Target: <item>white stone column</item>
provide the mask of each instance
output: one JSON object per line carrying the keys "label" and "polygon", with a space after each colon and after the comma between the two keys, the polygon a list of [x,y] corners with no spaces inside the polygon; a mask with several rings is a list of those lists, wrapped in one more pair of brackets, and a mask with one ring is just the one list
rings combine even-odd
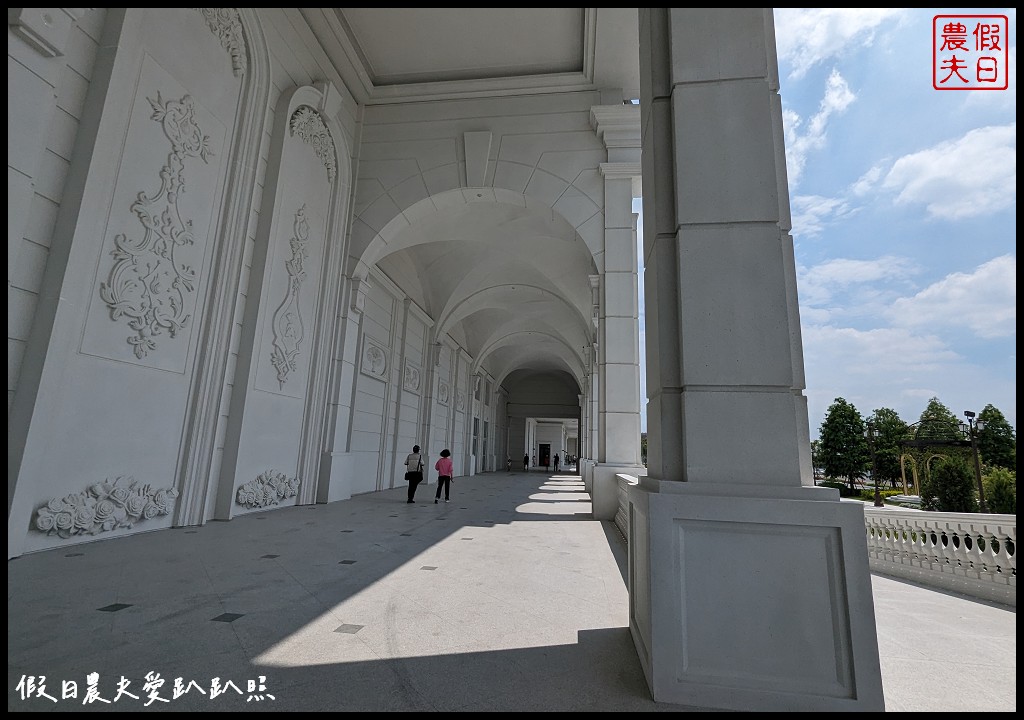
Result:
{"label": "white stone column", "polygon": [[640,154],[641,146],[640,115],[638,106],[618,104],[613,106],[594,106],[591,111],[592,126],[605,143],[610,161],[599,165],[604,181],[604,216],[605,220],[603,265],[598,286],[598,340],[597,355],[599,375],[597,426],[598,430],[597,463],[594,469],[592,494],[593,514],[596,519],[612,520],[619,507],[617,474],[644,475],[646,470],[641,463],[640,446],[639,321],[636,242],[633,232],[632,199],[634,195],[634,181],[641,175]]}
{"label": "white stone column", "polygon": [[349,302],[342,310],[341,327],[337,335],[338,344],[334,354],[335,369],[333,375],[333,385],[329,391],[330,403],[327,414],[326,447],[321,457],[316,501],[322,503],[351,498],[354,459],[350,450],[350,436],[351,418],[356,383],[360,328],[366,296],[370,286],[368,280],[356,278],[345,278],[343,292],[347,292]]}
{"label": "white stone column", "polygon": [[607,163],[600,166],[605,178],[605,266],[600,285],[600,320],[598,353],[600,370],[599,442],[598,459],[602,464],[622,465],[634,468],[640,464],[640,424],[638,298],[637,258],[632,226],[632,179],[641,170],[638,163]]}
{"label": "white stone column", "polygon": [[653,695],[657,701],[739,710],[783,711],[881,710],[883,703],[862,506],[840,502],[835,490],[803,486],[808,440],[794,268],[772,9],[640,9],[646,310],[649,473],[629,495],[630,628]]}
{"label": "white stone column", "polygon": [[[419,436],[423,438],[424,448],[430,448],[430,452],[436,455],[442,449],[436,445],[438,439],[434,427],[435,391],[442,347],[440,341],[426,346],[424,357],[427,358],[423,372],[420,413],[420,431]],[[443,437],[440,442],[446,442]]]}

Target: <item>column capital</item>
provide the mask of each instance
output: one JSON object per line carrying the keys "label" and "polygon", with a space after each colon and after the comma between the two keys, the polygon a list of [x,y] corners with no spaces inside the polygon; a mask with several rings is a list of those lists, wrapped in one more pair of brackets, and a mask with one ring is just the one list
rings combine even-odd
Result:
{"label": "column capital", "polygon": [[604,143],[606,148],[634,148],[639,149],[641,145],[641,122],[639,105],[625,104],[601,105],[592,106],[590,116],[591,125]]}
{"label": "column capital", "polygon": [[599,164],[599,169],[602,175],[607,179],[627,179],[631,180],[642,175],[641,162],[608,162]]}

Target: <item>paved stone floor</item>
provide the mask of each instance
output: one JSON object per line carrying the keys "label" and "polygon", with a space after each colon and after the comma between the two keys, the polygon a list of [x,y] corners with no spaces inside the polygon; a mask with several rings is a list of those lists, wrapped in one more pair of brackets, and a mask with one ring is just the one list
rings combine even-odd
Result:
{"label": "paved stone floor", "polygon": [[[8,709],[14,711],[144,710],[205,711],[673,711],[698,709],[652,703],[627,629],[624,543],[612,524],[591,519],[589,499],[576,476],[516,472],[455,479],[451,503],[432,504],[433,486],[421,486],[416,504],[406,504],[404,487],[328,505],[282,509],[194,528],[164,530],[27,555],[8,562]],[[891,711],[1016,711],[1016,610],[875,575],[873,582],[886,703]],[[84,703],[88,673],[98,673],[99,696],[112,701],[121,676],[130,681],[127,694],[112,704]],[[46,675],[45,692],[59,699],[21,698],[19,680]],[[166,681],[153,701],[143,687],[150,672]],[[62,680],[77,680],[78,699],[61,699]],[[175,700],[172,684],[178,677],[198,684]],[[239,687],[211,699],[212,678]]]}

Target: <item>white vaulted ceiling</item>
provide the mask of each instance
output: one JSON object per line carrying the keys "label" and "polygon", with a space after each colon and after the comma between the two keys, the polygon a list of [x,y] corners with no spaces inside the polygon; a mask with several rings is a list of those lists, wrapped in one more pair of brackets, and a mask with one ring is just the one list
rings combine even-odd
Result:
{"label": "white vaulted ceiling", "polygon": [[302,14],[357,101],[368,105],[417,99],[593,89],[622,89],[623,100],[639,96],[638,27],[636,8],[299,8]]}
{"label": "white vaulted ceiling", "polygon": [[442,216],[437,222],[424,221],[403,231],[375,257],[366,257],[402,286],[437,322],[436,335],[452,334],[487,371],[500,382],[511,371],[526,369],[541,372],[562,372],[580,382],[586,370],[586,350],[594,340],[588,277],[597,271],[590,250],[565,221],[540,207],[513,207],[491,203],[466,205],[463,211]]}
{"label": "white vaulted ceiling", "polygon": [[[598,272],[591,249],[564,215],[523,197],[519,203],[443,204],[445,212],[408,213],[417,220],[400,231],[381,233],[388,241],[374,244],[359,258],[364,267],[376,265],[416,301],[436,321],[436,338],[450,333],[498,383],[512,373],[564,378],[573,396],[581,390],[596,337],[592,316],[591,276]],[[301,13],[356,101],[365,105],[387,105],[422,101],[601,90],[600,103],[615,103],[639,96],[638,10],[629,8],[300,8]],[[571,183],[578,170],[564,179]]]}

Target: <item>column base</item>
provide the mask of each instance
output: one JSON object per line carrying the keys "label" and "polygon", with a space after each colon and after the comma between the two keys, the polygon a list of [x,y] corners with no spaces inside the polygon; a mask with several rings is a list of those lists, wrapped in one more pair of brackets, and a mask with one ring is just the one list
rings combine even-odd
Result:
{"label": "column base", "polygon": [[840,503],[837,492],[827,488],[777,488],[656,481],[646,477],[628,492],[630,630],[655,701],[738,711],[883,711],[884,707],[863,513],[860,504]]}
{"label": "column base", "polygon": [[580,458],[578,462],[579,473],[583,481],[585,492],[592,495],[593,487],[594,469],[597,463],[591,459]]}
{"label": "column base", "polygon": [[324,503],[350,499],[351,495],[354,458],[353,453],[337,452],[326,452],[321,455],[319,478],[316,495],[316,503]]}

